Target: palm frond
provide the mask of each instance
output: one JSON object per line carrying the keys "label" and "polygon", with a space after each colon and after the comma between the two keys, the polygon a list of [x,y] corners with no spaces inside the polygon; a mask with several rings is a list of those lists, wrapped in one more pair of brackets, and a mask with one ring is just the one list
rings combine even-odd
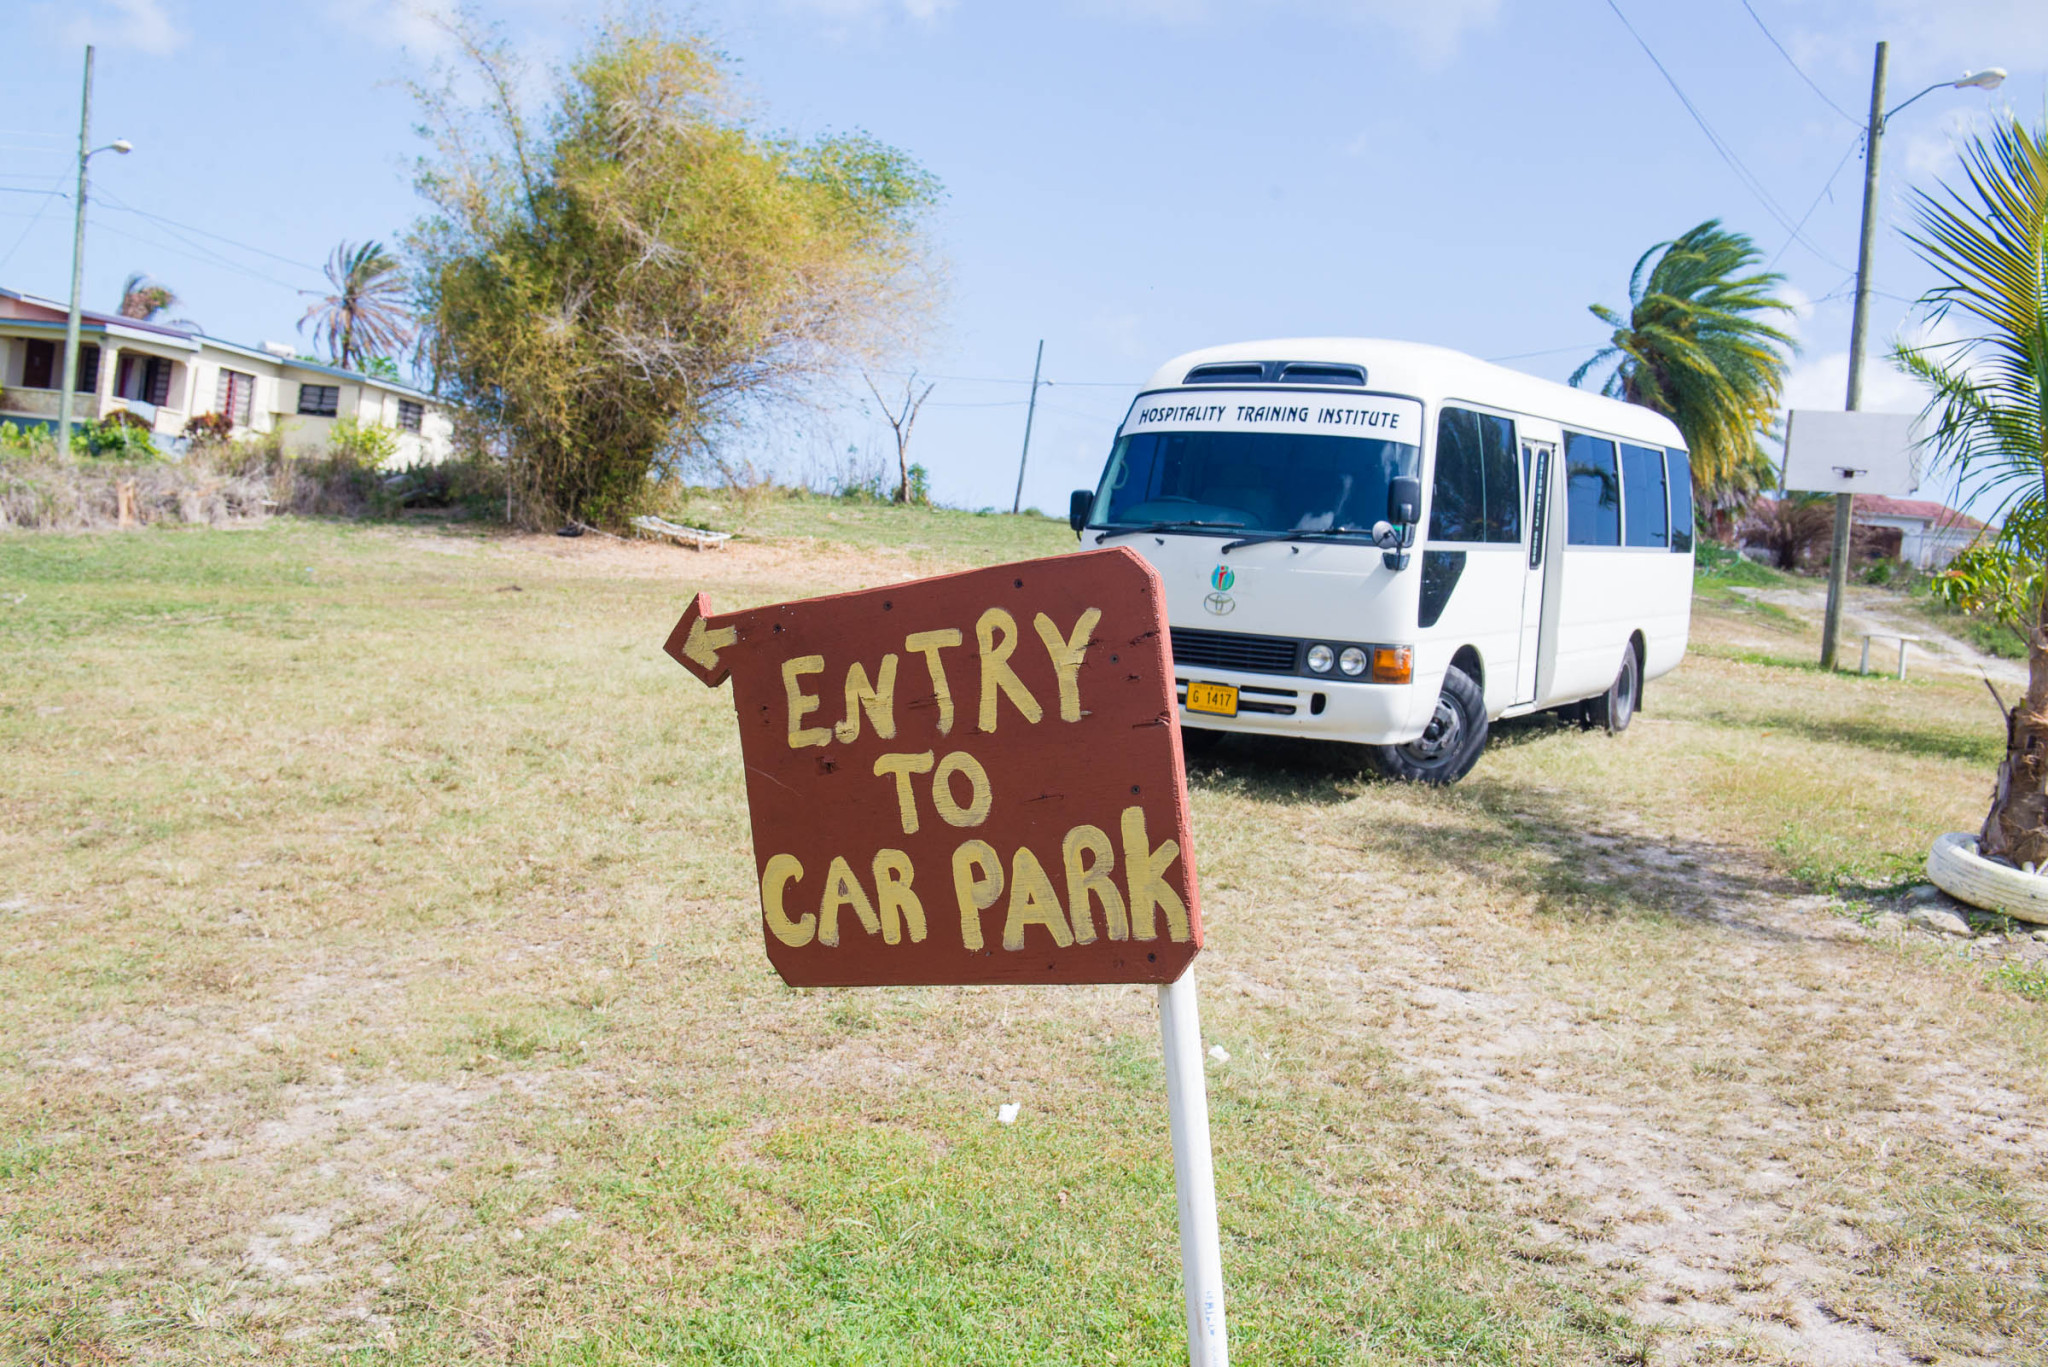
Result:
{"label": "palm frond", "polygon": [[1939,467],[1954,471],[1971,498],[1994,498],[2007,542],[2038,542],[2048,523],[2048,329],[2048,129],[2037,135],[2014,120],[1975,138],[1963,148],[1964,183],[1914,195],[1917,229],[1906,237],[1942,280],[1919,301],[1927,321],[1966,319],[1976,328],[1951,344],[1894,345],[1894,361],[1933,391],[1923,412],[1926,445]]}
{"label": "palm frond", "polygon": [[406,304],[407,290],[399,261],[377,241],[352,244],[344,240],[330,256],[325,272],[334,292],[317,301],[300,320],[301,331],[313,322],[315,338],[322,340],[332,360],[345,368],[374,356],[388,357],[402,351],[414,334]]}
{"label": "palm frond", "polygon": [[1725,230],[1718,220],[1708,220],[1674,239],[1657,244],[1639,258],[1629,276],[1629,316],[1602,305],[1591,306],[1595,315],[1616,329],[1611,342],[1571,376],[1577,386],[1604,361],[1614,360],[1601,392],[1646,406],[1671,417],[1685,435],[1704,499],[1753,485],[1765,460],[1757,436],[1771,426],[1782,392],[1787,359],[1796,347],[1790,334],[1767,320],[1770,313],[1792,311],[1776,293],[1783,276],[1753,269],[1761,255],[1747,236]]}

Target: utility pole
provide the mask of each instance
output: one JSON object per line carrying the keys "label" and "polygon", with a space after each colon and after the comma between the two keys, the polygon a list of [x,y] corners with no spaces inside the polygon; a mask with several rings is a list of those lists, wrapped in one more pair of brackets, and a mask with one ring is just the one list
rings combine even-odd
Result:
{"label": "utility pole", "polygon": [[[1859,411],[1862,397],[1862,375],[1869,309],[1872,261],[1876,239],[1880,152],[1885,120],[1884,106],[1888,60],[1888,43],[1881,41],[1876,45],[1866,144],[1866,158],[1859,253],[1852,317],[1845,406],[1848,411]],[[1833,670],[1837,658],[1841,615],[1850,556],[1854,495],[1837,493],[1830,560],[1829,580],[1820,665],[1825,670]]]}
{"label": "utility pole", "polygon": [[1040,382],[1044,342],[1041,338],[1038,344],[1024,434],[1018,481],[1013,502],[1013,515],[1021,510],[1021,496],[1024,483],[1033,419],[1035,415],[1035,401]]}
{"label": "utility pole", "polygon": [[75,205],[74,244],[65,347],[58,378],[59,390],[58,447],[60,456],[69,452],[73,413],[73,392],[78,378],[81,341],[80,300],[84,251],[94,57],[94,46],[86,45],[85,54]]}

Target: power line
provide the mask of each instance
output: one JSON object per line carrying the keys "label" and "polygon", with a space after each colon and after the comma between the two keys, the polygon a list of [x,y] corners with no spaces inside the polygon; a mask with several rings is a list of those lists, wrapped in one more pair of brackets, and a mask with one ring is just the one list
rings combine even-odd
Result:
{"label": "power line", "polygon": [[[1031,380],[1019,378],[984,377],[934,374],[922,371],[912,372],[878,369],[870,373],[898,378],[907,378],[914,373],[919,378],[957,383],[967,383],[1030,386]],[[1070,388],[1100,388],[1137,389],[1143,387],[1137,382],[1083,381],[1040,379],[1040,385]]]}
{"label": "power line", "polygon": [[101,203],[118,210],[136,215],[172,229],[182,229],[273,260],[318,274],[322,268],[257,247],[201,228],[133,207],[114,197],[103,193],[99,198]]}
{"label": "power line", "polygon": [[38,225],[51,203],[60,198],[69,199],[58,189],[69,176],[60,176],[53,184],[52,189],[39,205],[31,219],[4,256],[0,256],[0,269],[4,269],[20,249]]}
{"label": "power line", "polygon": [[1824,199],[1830,196],[1833,183],[1862,142],[1862,135],[1860,132],[1851,142],[1820,191],[1801,218],[1798,225],[1767,263],[1766,270],[1770,270],[1798,236],[1800,232]]}
{"label": "power line", "polygon": [[1794,71],[1816,95],[1834,111],[1859,129],[1863,127],[1863,120],[1843,109],[1803,70],[1779,40],[1774,36],[1748,0],[1740,0],[1744,8],[1755,22],[1758,28]]}
{"label": "power line", "polygon": [[1778,223],[1818,258],[1837,269],[1848,269],[1829,257],[1802,235],[1791,219],[1770,195],[1759,178],[1754,175],[1714,129],[1620,8],[1616,0],[1605,0],[1608,6],[1653,64],[1722,159]]}
{"label": "power line", "polygon": [[1590,349],[1597,350],[1600,343],[1589,343],[1584,345],[1553,348],[1549,349],[1482,358],[1489,363],[1499,363],[1507,361],[1540,357],[1562,354],[1584,352]]}
{"label": "power line", "polygon": [[99,230],[164,251],[236,273],[289,290],[296,294],[305,293],[299,286],[278,279],[192,244],[190,250],[181,250],[154,239],[94,220]]}

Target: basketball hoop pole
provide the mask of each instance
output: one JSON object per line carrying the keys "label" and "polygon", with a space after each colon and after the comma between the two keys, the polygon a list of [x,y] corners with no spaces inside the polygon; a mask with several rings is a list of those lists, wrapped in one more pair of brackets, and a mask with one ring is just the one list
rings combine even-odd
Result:
{"label": "basketball hoop pole", "polygon": [[[1880,149],[1885,119],[1884,105],[1888,62],[1888,44],[1880,41],[1876,46],[1865,150],[1866,157],[1858,267],[1852,317],[1845,409],[1852,412],[1861,409],[1863,357],[1868,323],[1871,267],[1877,228],[1877,199]],[[1823,670],[1835,669],[1842,607],[1846,592],[1853,517],[1853,493],[1837,493],[1820,664]]]}

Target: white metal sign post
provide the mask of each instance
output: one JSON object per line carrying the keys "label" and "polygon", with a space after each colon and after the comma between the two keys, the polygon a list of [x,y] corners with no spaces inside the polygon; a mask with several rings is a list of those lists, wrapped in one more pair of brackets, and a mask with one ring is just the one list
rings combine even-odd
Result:
{"label": "white metal sign post", "polygon": [[1168,1090],[1191,1367],[1228,1367],[1228,1351],[1218,1222],[1199,1013],[1192,965],[1176,982],[1159,988],[1159,1011]]}

